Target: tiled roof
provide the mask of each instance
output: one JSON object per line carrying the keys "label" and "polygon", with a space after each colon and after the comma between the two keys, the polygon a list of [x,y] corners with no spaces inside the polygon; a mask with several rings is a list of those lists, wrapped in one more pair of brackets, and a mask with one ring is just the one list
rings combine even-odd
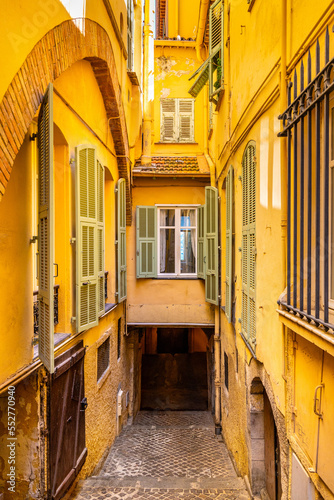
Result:
{"label": "tiled roof", "polygon": [[167,174],[198,174],[207,173],[208,169],[206,160],[203,165],[203,158],[199,158],[196,156],[155,156],[151,158],[151,163],[146,165],[136,164],[133,170],[134,173],[144,173]]}

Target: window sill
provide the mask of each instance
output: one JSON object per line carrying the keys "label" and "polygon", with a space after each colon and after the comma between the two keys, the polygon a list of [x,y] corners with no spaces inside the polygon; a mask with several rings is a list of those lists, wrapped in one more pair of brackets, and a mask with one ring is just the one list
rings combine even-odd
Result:
{"label": "window sill", "polygon": [[104,317],[117,307],[118,303],[106,303],[105,306],[105,312],[99,317],[102,318]]}
{"label": "window sill", "polygon": [[[64,341],[71,337],[71,334],[67,333],[54,333],[54,347],[58,346],[60,344]],[[34,345],[33,350],[33,360],[34,362],[37,358],[38,360],[38,343]]]}
{"label": "window sill", "polygon": [[201,279],[196,276],[158,276],[152,279],[163,280],[196,280]]}
{"label": "window sill", "polygon": [[159,141],[157,142],[153,143],[158,145],[161,144],[176,144],[185,145],[189,144],[194,145],[198,145],[198,142],[192,141],[185,141],[187,142],[179,141]]}

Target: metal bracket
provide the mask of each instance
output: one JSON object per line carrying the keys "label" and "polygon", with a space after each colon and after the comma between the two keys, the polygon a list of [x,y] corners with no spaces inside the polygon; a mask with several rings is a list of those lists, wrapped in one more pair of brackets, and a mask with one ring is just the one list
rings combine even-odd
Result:
{"label": "metal bracket", "polygon": [[36,243],[34,242],[38,241],[38,236],[32,236],[34,237],[30,238],[30,243]]}
{"label": "metal bracket", "polygon": [[32,133],[34,134],[30,135],[29,139],[31,140],[29,141],[35,141],[37,137],[37,133]]}
{"label": "metal bracket", "polygon": [[70,238],[70,244],[74,244],[76,242],[76,238],[74,237],[75,238]]}
{"label": "metal bracket", "polygon": [[[321,400],[321,392],[320,394],[320,398],[317,397],[318,390],[321,389],[321,391],[324,387],[324,383],[322,383],[315,388],[314,399],[314,405],[313,409],[314,413],[322,419],[323,419],[323,414],[320,410]],[[318,406],[318,401],[319,403],[319,409]]]}

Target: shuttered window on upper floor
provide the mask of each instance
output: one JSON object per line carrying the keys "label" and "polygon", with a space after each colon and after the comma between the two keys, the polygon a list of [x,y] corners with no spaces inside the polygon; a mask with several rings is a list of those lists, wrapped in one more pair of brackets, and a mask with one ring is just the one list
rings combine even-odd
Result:
{"label": "shuttered window on upper floor", "polygon": [[85,145],[76,147],[76,266],[76,321],[77,333],[97,325],[99,316],[103,314],[105,309],[104,290],[104,173],[104,167],[97,158],[95,146]]}
{"label": "shuttered window on upper floor", "polygon": [[194,99],[165,98],[167,99],[161,99],[161,142],[194,142]]}
{"label": "shuttered window on upper floor", "polygon": [[233,246],[233,167],[230,167],[226,179],[226,254],[225,258],[226,266],[226,278],[225,311],[228,321],[231,322],[232,318],[232,298],[233,276],[233,258],[232,254]]}
{"label": "shuttered window on upper floor", "polygon": [[250,142],[245,150],[242,162],[242,265],[242,316],[241,320],[242,328],[242,332],[245,338],[250,344],[255,351],[256,341],[256,311],[255,307],[256,277],[256,178],[255,147],[255,142]]}
{"label": "shuttered window on upper floor", "polygon": [[115,192],[116,198],[116,232],[117,230],[116,239],[117,263],[117,283],[116,281],[117,298],[119,303],[125,300],[127,295],[127,276],[126,253],[126,180],[122,178],[118,180]]}
{"label": "shuttered window on upper floor", "polygon": [[127,0],[127,56],[128,54],[127,63],[127,68],[129,71],[133,71],[134,63],[134,7],[133,0]]}

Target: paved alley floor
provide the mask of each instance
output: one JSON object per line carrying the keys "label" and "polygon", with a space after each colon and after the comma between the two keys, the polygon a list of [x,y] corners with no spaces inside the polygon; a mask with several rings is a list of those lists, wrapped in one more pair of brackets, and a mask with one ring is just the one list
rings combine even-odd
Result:
{"label": "paved alley floor", "polygon": [[210,412],[177,411],[155,412],[141,411],[132,426],[127,426],[114,443],[99,475],[80,482],[70,497],[74,500],[127,499],[188,500],[192,499],[245,500],[250,499],[242,479],[237,476],[230,459],[225,445],[215,437],[213,420]]}

